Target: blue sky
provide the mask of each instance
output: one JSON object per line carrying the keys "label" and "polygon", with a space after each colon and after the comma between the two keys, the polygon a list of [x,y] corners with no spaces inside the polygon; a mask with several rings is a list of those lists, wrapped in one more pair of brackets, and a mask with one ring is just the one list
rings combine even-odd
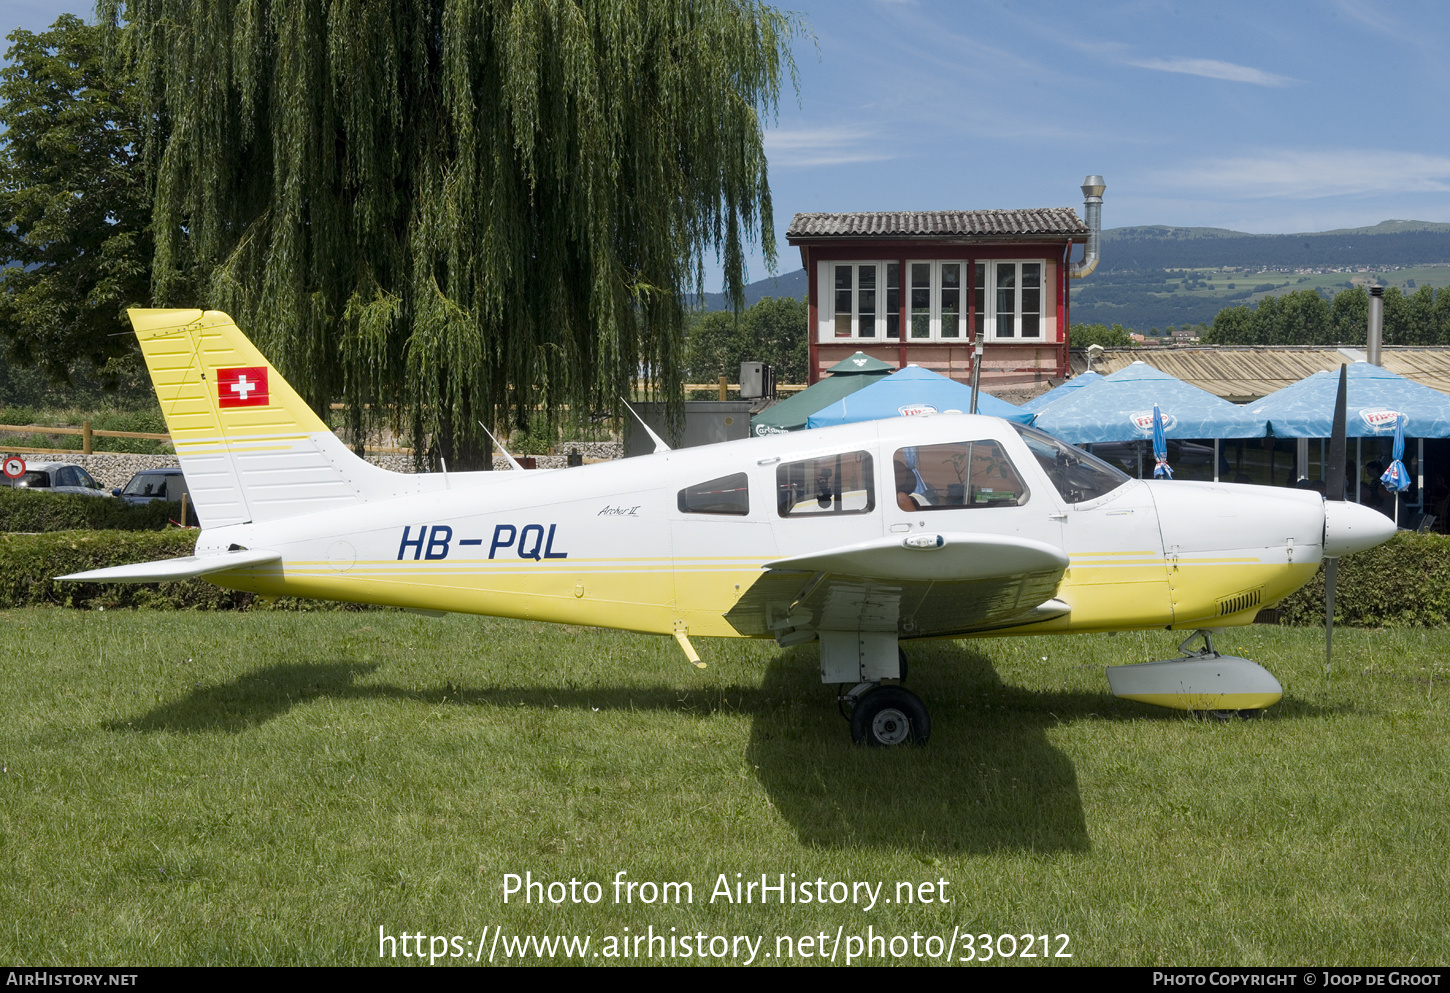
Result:
{"label": "blue sky", "polygon": [[[920,0],[798,0],[781,5],[800,12],[814,37],[795,45],[801,92],[786,92],[766,134],[782,273],[799,267],[799,254],[784,244],[784,232],[794,212],[1066,206],[1080,208],[1082,176],[1098,172],[1106,178],[1105,227],[1153,223],[1279,233],[1369,225],[1392,217],[1450,222],[1450,7],[1433,3],[1370,3],[1357,0],[1084,3]],[[6,0],[2,22],[40,30],[57,16],[55,6],[27,0]],[[758,251],[749,258],[751,280],[766,274]]]}
{"label": "blue sky", "polygon": [[[817,43],[797,45],[801,99],[786,98],[766,137],[779,236],[797,211],[1081,206],[1080,182],[1087,172],[1105,176],[1104,226],[1155,224],[1224,227],[1267,234],[1370,225],[1392,217],[1450,222],[1450,8],[1435,4],[1335,2],[1096,3],[939,2],[935,0],[836,0],[799,4]],[[798,268],[800,256],[782,246],[780,271]]]}

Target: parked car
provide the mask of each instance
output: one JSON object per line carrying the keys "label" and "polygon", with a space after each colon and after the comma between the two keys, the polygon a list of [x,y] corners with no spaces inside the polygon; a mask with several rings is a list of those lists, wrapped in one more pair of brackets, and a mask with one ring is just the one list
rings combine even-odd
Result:
{"label": "parked car", "polygon": [[18,478],[11,480],[7,477],[1,477],[13,487],[37,491],[103,497],[108,496],[106,490],[90,476],[88,472],[79,465],[57,462],[36,462],[27,464],[25,472]]}
{"label": "parked car", "polygon": [[133,505],[147,504],[157,500],[180,502],[184,494],[188,496],[187,524],[196,524],[195,512],[190,500],[186,480],[181,469],[172,467],[142,470],[134,474],[124,487],[113,489],[112,494]]}
{"label": "parked car", "polygon": [[129,504],[146,504],[156,500],[180,501],[182,495],[188,492],[184,475],[179,468],[159,468],[139,471],[134,474],[124,487],[112,489],[112,495],[119,497]]}

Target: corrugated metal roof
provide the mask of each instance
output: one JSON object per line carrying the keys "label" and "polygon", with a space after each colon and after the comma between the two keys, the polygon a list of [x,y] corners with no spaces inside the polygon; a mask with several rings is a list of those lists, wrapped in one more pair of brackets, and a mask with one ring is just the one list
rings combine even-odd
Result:
{"label": "corrugated metal roof", "polygon": [[[1108,375],[1139,359],[1158,369],[1226,399],[1241,403],[1263,397],[1320,371],[1333,370],[1352,360],[1336,348],[1327,346],[1190,346],[1167,348],[1110,348],[1092,362],[1093,371]],[[1450,394],[1450,347],[1389,346],[1382,349],[1382,364],[1385,369],[1442,392]],[[1069,366],[1073,376],[1087,370],[1087,358],[1085,350],[1072,349]]]}
{"label": "corrugated metal roof", "polygon": [[1072,208],[1040,208],[1013,210],[972,210],[901,212],[823,213],[796,213],[786,234],[788,241],[841,237],[955,237],[1086,236],[1089,230]]}

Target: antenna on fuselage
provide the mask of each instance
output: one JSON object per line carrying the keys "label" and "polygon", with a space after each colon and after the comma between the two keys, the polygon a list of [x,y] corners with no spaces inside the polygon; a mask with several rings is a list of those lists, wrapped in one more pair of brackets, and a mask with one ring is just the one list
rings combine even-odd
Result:
{"label": "antenna on fuselage", "polygon": [[663,440],[643,419],[633,408],[630,404],[621,397],[621,401],[648,434],[655,444],[653,453],[668,452],[672,450]]}
{"label": "antenna on fuselage", "polygon": [[480,420],[479,426],[503,455],[513,469],[522,471],[524,467],[514,459],[511,455],[504,447],[488,430]]}

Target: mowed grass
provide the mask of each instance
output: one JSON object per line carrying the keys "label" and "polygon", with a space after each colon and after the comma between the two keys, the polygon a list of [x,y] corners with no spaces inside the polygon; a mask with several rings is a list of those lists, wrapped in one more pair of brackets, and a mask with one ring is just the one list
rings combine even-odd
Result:
{"label": "mowed grass", "polygon": [[[577,934],[594,940],[644,933],[763,936],[762,954],[775,954],[779,936],[1004,934],[1069,935],[1072,959],[1011,959],[1024,964],[1442,964],[1450,959],[1446,746],[1450,636],[1443,632],[1336,630],[1336,671],[1325,683],[1322,632],[1261,627],[1228,632],[1219,649],[1260,660],[1284,682],[1287,697],[1262,720],[1221,723],[1112,699],[1103,666],[1173,656],[1180,633],[926,643],[910,647],[911,685],[931,706],[934,736],[926,749],[853,749],[829,689],[818,684],[815,647],[782,651],[770,643],[698,641],[709,669],[694,671],[669,639],[489,619],[402,614],[150,613],[38,611],[0,612],[7,648],[0,713],[0,958],[10,964],[367,964],[379,962],[379,935]],[[877,906],[710,902],[719,874],[884,884]],[[599,904],[503,902],[504,875],[529,872],[535,880],[601,883]],[[693,903],[615,903],[617,872],[632,882],[690,882]],[[951,902],[896,902],[898,883],[928,883]]]}

